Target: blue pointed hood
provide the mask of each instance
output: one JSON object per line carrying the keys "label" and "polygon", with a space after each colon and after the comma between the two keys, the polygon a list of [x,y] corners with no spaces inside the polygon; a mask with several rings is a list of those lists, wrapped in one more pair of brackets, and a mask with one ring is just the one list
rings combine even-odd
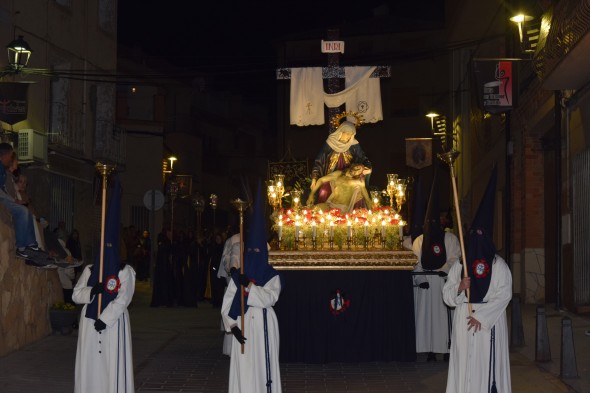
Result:
{"label": "blue pointed hood", "polygon": [[[259,181],[254,207],[252,213],[248,232],[245,240],[244,255],[244,274],[258,286],[263,286],[278,273],[268,262],[268,248],[266,224],[266,218],[264,214],[264,198],[262,192],[262,182]],[[231,318],[236,319],[240,314],[240,290],[238,289],[233,299],[229,314]],[[237,288],[240,288],[239,277],[240,271],[235,271],[232,278]],[[249,308],[245,299],[244,312]]]}
{"label": "blue pointed hood", "polygon": [[[115,299],[118,293],[118,274],[121,268],[120,247],[120,232],[121,200],[121,185],[117,174],[112,174],[109,179],[108,184],[104,236],[103,276],[100,281],[105,284],[105,290],[102,296],[101,313],[111,301]],[[92,272],[87,283],[88,286],[94,286],[99,280],[100,249],[98,250],[95,262],[92,268]],[[98,312],[98,296],[95,296],[92,302],[87,306],[86,317],[96,319]]]}

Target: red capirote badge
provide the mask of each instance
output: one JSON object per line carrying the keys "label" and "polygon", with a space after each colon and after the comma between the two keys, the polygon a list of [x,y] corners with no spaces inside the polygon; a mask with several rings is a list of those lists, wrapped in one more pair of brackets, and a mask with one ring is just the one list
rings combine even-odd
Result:
{"label": "red capirote badge", "polygon": [[112,276],[107,277],[106,281],[105,286],[106,291],[111,294],[115,293],[119,293],[118,292],[121,286],[121,282],[117,276],[112,275]]}
{"label": "red capirote badge", "polygon": [[437,256],[437,257],[441,255],[443,249],[441,245],[437,243],[433,243],[435,244],[432,244],[432,251],[433,255]]}
{"label": "red capirote badge", "polygon": [[476,278],[482,278],[486,277],[489,273],[490,269],[489,265],[485,259],[476,259],[472,264],[472,270]]}

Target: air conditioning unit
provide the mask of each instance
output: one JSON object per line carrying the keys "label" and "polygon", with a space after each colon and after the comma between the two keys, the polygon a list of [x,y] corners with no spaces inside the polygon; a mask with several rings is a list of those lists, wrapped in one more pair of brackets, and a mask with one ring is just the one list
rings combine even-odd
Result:
{"label": "air conditioning unit", "polygon": [[18,157],[20,163],[47,163],[47,154],[48,150],[47,143],[47,135],[32,129],[22,129],[17,132],[19,134],[17,151]]}

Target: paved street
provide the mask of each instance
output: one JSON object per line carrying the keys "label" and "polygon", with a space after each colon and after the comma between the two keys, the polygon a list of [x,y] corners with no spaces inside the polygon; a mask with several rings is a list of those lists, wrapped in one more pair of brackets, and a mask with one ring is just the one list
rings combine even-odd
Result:
{"label": "paved street", "polygon": [[[230,358],[221,354],[222,337],[219,328],[219,309],[214,309],[206,302],[199,303],[199,308],[149,308],[150,291],[147,283],[139,282],[133,304],[130,308],[132,330],[136,388],[138,392],[226,392]],[[281,364],[283,392],[445,392],[447,363],[440,361],[433,363],[420,356],[417,362],[406,363],[394,362],[351,363],[318,365],[310,364]],[[553,361],[540,365],[534,362],[534,343],[535,323],[534,306],[523,307],[526,345],[511,354],[513,392],[590,392],[590,338],[584,335],[585,330],[590,329],[590,318],[572,317],[580,378],[563,381],[559,379],[560,313],[548,311],[548,321]],[[74,391],[74,366],[77,338],[75,332],[70,336],[51,335],[21,350],[0,358],[0,393],[27,392],[63,393]]]}

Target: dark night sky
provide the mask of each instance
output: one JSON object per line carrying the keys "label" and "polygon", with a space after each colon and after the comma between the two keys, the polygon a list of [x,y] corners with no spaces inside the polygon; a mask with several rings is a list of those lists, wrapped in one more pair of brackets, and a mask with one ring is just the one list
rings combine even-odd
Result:
{"label": "dark night sky", "polygon": [[[391,12],[412,15],[423,15],[427,18],[438,18],[444,0],[416,0],[412,1],[388,0],[327,1],[293,0],[268,2],[215,0],[170,0],[166,1],[144,0],[119,0],[118,29],[119,42],[128,46],[139,45],[152,57],[167,57],[175,64],[190,67],[196,71],[211,72],[224,75],[263,73],[273,76],[277,58],[271,43],[278,38],[314,29],[321,29],[365,19],[371,16],[373,8],[386,3]],[[439,5],[438,9],[430,7],[433,2]],[[430,10],[430,15],[425,14],[425,10]]]}

